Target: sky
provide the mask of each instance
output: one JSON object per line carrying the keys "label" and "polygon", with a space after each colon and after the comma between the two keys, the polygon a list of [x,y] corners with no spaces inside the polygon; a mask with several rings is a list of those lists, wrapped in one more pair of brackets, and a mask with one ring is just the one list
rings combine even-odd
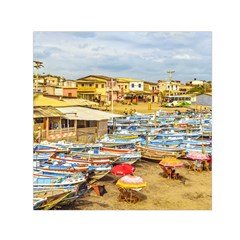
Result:
{"label": "sky", "polygon": [[[184,83],[195,78],[199,80],[212,80],[212,32],[208,31],[190,31],[186,32],[180,31],[159,32],[129,31],[126,32],[122,31],[115,32],[113,31],[81,32],[36,31],[33,34],[33,60],[35,60],[43,62],[44,68],[39,69],[39,74],[50,74],[64,77],[66,79],[76,79],[91,75],[103,75],[111,77],[122,77],[138,79],[153,82],[160,80],[168,80],[168,75],[167,71],[175,71],[172,75],[172,80],[179,80]],[[33,74],[37,70],[33,67]]]}

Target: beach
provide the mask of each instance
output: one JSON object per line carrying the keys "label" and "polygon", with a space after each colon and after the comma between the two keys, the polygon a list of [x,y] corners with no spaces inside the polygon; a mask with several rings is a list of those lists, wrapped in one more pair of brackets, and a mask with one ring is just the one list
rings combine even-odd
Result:
{"label": "beach", "polygon": [[98,196],[93,189],[89,190],[85,195],[77,200],[73,205],[61,208],[67,210],[212,210],[212,172],[203,171],[199,172],[192,171],[186,168],[177,168],[176,171],[187,180],[184,185],[180,180],[163,178],[160,173],[162,172],[160,165],[156,162],[149,162],[144,160],[140,160],[134,164],[136,168],[134,175],[142,177],[147,182],[147,186],[140,191],[139,194],[141,200],[136,203],[126,203],[128,202],[118,200],[119,191],[116,182],[120,177],[116,176],[110,172],[103,178],[95,183],[95,185],[104,185],[107,192],[102,196]]}
{"label": "beach", "polygon": [[[212,172],[203,171],[201,172],[192,171],[184,167],[180,168],[176,168],[176,172],[180,174],[186,180],[185,183],[175,179],[168,179],[161,176],[162,170],[158,162],[151,162],[142,159],[132,165],[136,168],[134,175],[142,177],[147,182],[147,186],[137,193],[140,198],[140,201],[136,203],[128,203],[124,201],[118,201],[119,192],[120,193],[116,184],[117,180],[121,178],[121,177],[115,175],[110,172],[104,177],[95,183],[93,184],[99,186],[104,186],[107,192],[102,196],[98,196],[92,188],[83,196],[75,201],[73,205],[64,207],[61,209],[70,210],[212,210]],[[127,108],[127,110],[134,109],[140,113],[153,113],[160,110],[170,112],[177,110],[184,112],[189,108],[162,108],[156,103],[152,103],[150,109],[148,103],[139,103],[136,105],[124,105],[120,103],[114,103],[113,113],[123,114],[124,109]],[[186,166],[187,164],[186,160],[181,159]]]}

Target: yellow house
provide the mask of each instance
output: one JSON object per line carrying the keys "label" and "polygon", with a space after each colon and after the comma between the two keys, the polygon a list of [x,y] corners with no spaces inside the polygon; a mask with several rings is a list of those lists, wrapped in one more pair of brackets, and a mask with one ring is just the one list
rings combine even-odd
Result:
{"label": "yellow house", "polygon": [[157,102],[155,103],[159,102],[159,94],[158,83],[156,83],[144,81],[144,90],[145,92],[150,94],[151,96],[151,102]]}
{"label": "yellow house", "polygon": [[76,80],[78,95],[81,98],[86,99],[92,101],[105,102],[106,100],[106,80],[104,79],[100,76],[89,75],[89,76],[82,78]]}

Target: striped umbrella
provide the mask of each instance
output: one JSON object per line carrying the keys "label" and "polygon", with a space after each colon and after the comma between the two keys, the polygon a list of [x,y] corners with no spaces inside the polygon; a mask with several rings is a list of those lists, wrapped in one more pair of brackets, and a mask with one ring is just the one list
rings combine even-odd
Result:
{"label": "striped umbrella", "polygon": [[159,162],[159,165],[166,167],[171,168],[183,167],[183,162],[176,158],[171,157],[169,158],[165,158]]}

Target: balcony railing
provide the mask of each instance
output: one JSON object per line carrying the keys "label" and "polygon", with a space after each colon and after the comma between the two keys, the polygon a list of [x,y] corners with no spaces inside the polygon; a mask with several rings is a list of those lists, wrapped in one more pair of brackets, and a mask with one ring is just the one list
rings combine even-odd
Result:
{"label": "balcony railing", "polygon": [[84,92],[89,92],[94,91],[92,92],[96,91],[96,87],[94,86],[78,86],[77,91]]}

